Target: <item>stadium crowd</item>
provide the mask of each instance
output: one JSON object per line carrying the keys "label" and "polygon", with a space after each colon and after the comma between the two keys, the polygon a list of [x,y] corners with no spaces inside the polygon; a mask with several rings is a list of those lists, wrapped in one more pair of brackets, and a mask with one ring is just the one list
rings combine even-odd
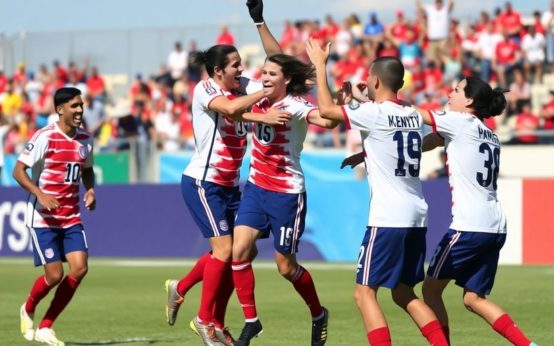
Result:
{"label": "stadium crowd", "polygon": [[[371,12],[365,20],[354,13],[338,22],[330,15],[321,20],[286,21],[279,40],[284,52],[308,62],[304,45],[308,38],[314,38],[323,44],[331,42],[332,55],[327,75],[336,90],[345,81],[356,82],[367,78],[371,61],[382,56],[399,57],[406,67],[405,87],[401,91],[401,98],[423,108],[435,110],[444,106],[453,83],[465,76],[474,75],[508,90],[509,108],[497,123],[492,117],[488,124],[493,130],[501,127],[514,136],[507,136],[506,144],[554,143],[554,135],[537,136],[535,130],[554,130],[554,90],[550,90],[549,101],[531,105],[532,85],[542,83],[545,76],[554,72],[554,2],[547,8],[538,10],[525,18],[508,2],[491,13],[483,10],[476,21],[462,24],[456,17],[454,0],[444,3],[440,0],[425,4],[417,0],[413,17],[398,9],[394,22],[383,23],[376,12]],[[120,103],[107,93],[106,83],[98,69],[86,61],[80,66],[71,61],[67,67],[55,60],[51,66],[43,64],[36,73],[28,71],[24,62],[18,64],[16,71],[8,77],[0,68],[0,104],[4,154],[18,153],[36,130],[55,120],[51,93],[61,86],[75,86],[85,94],[85,127],[94,134],[97,149],[104,151],[128,149],[128,138],[149,146],[153,142],[161,150],[174,151],[194,148],[191,121],[191,92],[198,81],[205,77],[205,72],[193,60],[199,49],[193,39],[185,50],[178,41],[157,74],[146,77],[138,73],[131,84],[127,98],[129,108],[107,110],[109,104]],[[342,127],[330,131],[312,127],[308,139],[316,147],[346,147],[348,151],[359,144],[359,136],[347,134]],[[203,46],[214,44],[235,44],[235,39],[227,26],[223,26],[215,42],[202,42]],[[247,59],[243,62],[245,76],[258,77],[262,72]]]}

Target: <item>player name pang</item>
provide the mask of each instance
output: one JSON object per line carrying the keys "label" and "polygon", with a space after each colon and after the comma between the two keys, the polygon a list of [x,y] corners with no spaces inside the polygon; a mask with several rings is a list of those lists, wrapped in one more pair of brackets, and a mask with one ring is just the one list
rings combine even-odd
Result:
{"label": "player name pang", "polygon": [[413,113],[414,115],[403,116],[393,115],[388,115],[388,123],[389,127],[400,128],[413,128],[415,129],[420,128],[420,120],[419,116],[415,113]]}
{"label": "player name pang", "polygon": [[480,126],[478,126],[479,138],[492,143],[499,145],[500,143],[496,134],[495,134],[490,130],[483,128]]}

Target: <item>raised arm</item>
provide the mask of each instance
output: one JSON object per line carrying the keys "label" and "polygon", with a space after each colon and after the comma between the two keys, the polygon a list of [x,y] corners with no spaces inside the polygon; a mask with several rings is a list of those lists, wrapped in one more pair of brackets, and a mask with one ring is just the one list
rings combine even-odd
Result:
{"label": "raised arm", "polygon": [[246,4],[249,10],[249,13],[256,26],[261,39],[264,50],[267,56],[275,54],[282,53],[282,50],[278,42],[272,34],[267,25],[265,24],[263,16],[263,0],[247,0]]}
{"label": "raised arm", "polygon": [[306,50],[309,57],[316,70],[316,79],[317,97],[320,116],[323,118],[340,122],[344,122],[343,112],[342,111],[341,106],[334,104],[328,84],[326,70],[326,64],[329,54],[330,45],[327,43],[325,50],[321,48],[317,40],[310,38],[306,44]]}

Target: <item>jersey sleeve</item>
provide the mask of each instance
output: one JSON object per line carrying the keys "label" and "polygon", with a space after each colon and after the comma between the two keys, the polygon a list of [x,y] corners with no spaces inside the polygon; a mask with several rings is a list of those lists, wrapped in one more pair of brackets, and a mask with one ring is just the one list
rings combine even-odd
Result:
{"label": "jersey sleeve", "polygon": [[358,104],[356,103],[352,103],[348,105],[341,106],[342,111],[347,129],[356,129],[367,132],[374,128],[377,116],[379,112],[379,106],[374,102],[370,102],[372,101]]}
{"label": "jersey sleeve", "polygon": [[432,121],[431,125],[433,132],[437,133],[440,137],[452,139],[455,135],[464,125],[464,119],[459,113],[430,111],[429,113]]}
{"label": "jersey sleeve", "polygon": [[317,109],[313,104],[303,98],[299,97],[295,98],[293,113],[293,117],[295,117],[300,120],[303,120],[309,123],[308,118],[309,113]]}
{"label": "jersey sleeve", "polygon": [[194,97],[205,110],[208,110],[211,102],[214,99],[219,96],[224,96],[220,91],[220,87],[210,80],[205,80],[198,83],[195,88],[194,93]]}
{"label": "jersey sleeve", "polygon": [[17,159],[28,167],[32,167],[38,162],[43,159],[47,150],[48,146],[48,136],[46,132],[43,132],[36,136],[31,139],[25,146],[24,150]]}

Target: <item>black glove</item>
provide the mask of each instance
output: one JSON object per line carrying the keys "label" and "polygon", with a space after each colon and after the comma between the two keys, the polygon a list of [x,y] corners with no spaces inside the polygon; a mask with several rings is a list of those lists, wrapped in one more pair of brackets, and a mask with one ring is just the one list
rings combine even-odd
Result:
{"label": "black glove", "polygon": [[263,1],[261,0],[247,0],[246,4],[249,10],[249,13],[251,17],[255,23],[260,23],[264,22],[263,15]]}

